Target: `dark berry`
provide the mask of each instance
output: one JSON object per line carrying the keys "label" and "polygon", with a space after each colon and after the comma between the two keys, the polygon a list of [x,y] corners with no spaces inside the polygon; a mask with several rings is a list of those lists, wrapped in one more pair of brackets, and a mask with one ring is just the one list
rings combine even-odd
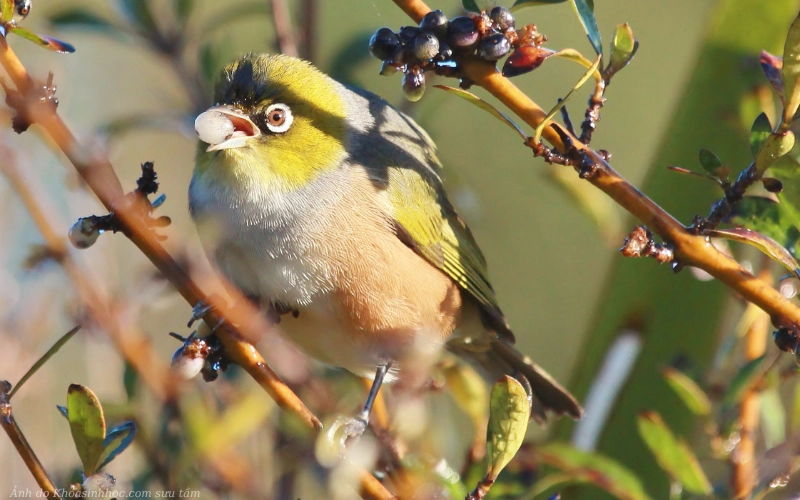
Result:
{"label": "dark berry", "polygon": [[435,58],[438,61],[443,61],[447,60],[451,58],[453,54],[452,50],[446,43],[442,42],[439,45],[439,51]]}
{"label": "dark berry", "polygon": [[792,328],[783,327],[772,333],[776,346],[781,350],[787,352],[793,352],[797,347],[798,341],[796,333]]}
{"label": "dark berry", "polygon": [[407,99],[412,102],[420,100],[425,90],[425,78],[424,73],[420,72],[407,71],[403,76],[402,85],[403,91]]}
{"label": "dark berry", "polygon": [[439,36],[444,36],[447,31],[447,25],[448,21],[446,15],[440,10],[434,10],[425,15],[420,22],[419,27],[421,30],[431,32]]}
{"label": "dark berry", "polygon": [[500,31],[504,31],[515,28],[515,18],[509,9],[501,6],[497,6],[492,9],[489,15],[495,25]]}
{"label": "dark berry", "polygon": [[464,48],[472,46],[478,39],[478,32],[476,28],[474,20],[470,17],[466,16],[460,16],[451,20],[448,24],[447,37],[447,41],[449,45],[455,48]]}
{"label": "dark berry", "polygon": [[414,57],[421,61],[428,61],[439,53],[440,45],[438,38],[434,34],[427,32],[421,32],[414,40],[411,45],[411,49]]}
{"label": "dark berry", "polygon": [[369,49],[371,54],[379,60],[385,60],[392,56],[400,44],[400,38],[390,28],[379,28],[372,36],[369,42]]}
{"label": "dark berry", "polygon": [[481,41],[478,50],[478,56],[489,61],[495,61],[505,56],[510,50],[510,44],[504,34],[493,34]]}
{"label": "dark berry", "polygon": [[400,40],[403,45],[410,45],[413,41],[421,32],[419,28],[414,26],[404,26],[400,28],[398,33]]}

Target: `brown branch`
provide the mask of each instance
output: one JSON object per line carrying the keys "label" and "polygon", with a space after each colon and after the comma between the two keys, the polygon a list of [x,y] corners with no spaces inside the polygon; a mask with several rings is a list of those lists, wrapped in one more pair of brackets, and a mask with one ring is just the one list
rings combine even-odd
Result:
{"label": "brown branch", "polygon": [[61,499],[57,491],[56,487],[44,468],[19,427],[13,415],[12,408],[8,395],[11,385],[6,381],[0,379],[0,424],[9,437],[16,450],[33,476],[37,483],[44,492],[46,497]]}
{"label": "brown branch", "polygon": [[[759,422],[760,391],[758,387],[751,387],[745,394],[741,403],[739,418],[739,427],[740,440],[732,455],[732,479],[734,491],[734,498],[741,499],[748,498],[758,482],[757,464],[755,455],[757,434]],[[760,312],[750,324],[745,336],[745,360],[750,361],[756,359],[763,355],[766,349],[769,326],[769,316]],[[769,259],[764,258],[759,278],[769,282],[772,278],[769,268]]]}
{"label": "brown branch", "polygon": [[[7,43],[6,38],[0,37],[0,62],[19,92],[24,96],[27,114],[40,128],[46,137],[67,157],[90,188],[108,210],[116,215],[125,234],[175,287],[180,294],[193,306],[207,301],[212,308],[202,318],[210,325],[224,325],[215,331],[230,360],[243,367],[276,402],[281,408],[294,414],[315,433],[322,429],[322,424],[283,381],[278,378],[249,339],[257,339],[265,330],[266,321],[257,309],[230,285],[224,287],[229,295],[240,298],[229,308],[213,295],[203,293],[201,289],[167,252],[140,219],[142,208],[125,196],[120,183],[108,159],[100,153],[92,153],[81,147],[52,104],[39,99],[35,83]],[[373,476],[364,470],[361,476],[361,490],[367,499],[385,499],[395,497]]]}
{"label": "brown branch", "polygon": [[317,21],[318,9],[317,0],[302,0],[302,5],[301,10],[302,14],[301,23],[301,40],[302,58],[315,63],[316,55],[316,43]]}
{"label": "brown branch", "polygon": [[[544,128],[543,137],[562,153],[567,151],[562,136],[569,138],[573,146],[583,154],[586,160],[594,164],[593,175],[585,177],[674,248],[675,259],[682,264],[697,267],[704,270],[768,313],[778,326],[787,323],[800,326],[800,308],[767,283],[755,277],[735,261],[715,249],[705,237],[694,234],[672,216],[617,173],[605,159],[605,155],[586,146],[556,123]],[[473,57],[467,57],[458,61],[466,77],[489,92],[533,128],[537,128],[547,113],[499,72],[492,64]],[[431,9],[421,0],[393,0],[405,13],[418,22]]]}
{"label": "brown branch", "polygon": [[[53,107],[37,99],[35,84],[4,38],[0,37],[0,62],[20,92],[28,98],[26,102],[30,117],[67,157],[101,202],[108,210],[116,215],[126,235],[148,258],[173,285],[182,296],[193,306],[207,299],[212,308],[203,318],[209,325],[226,324],[217,333],[231,360],[244,368],[270,395],[283,408],[294,413],[311,429],[321,429],[320,422],[268,366],[253,344],[245,339],[257,339],[264,330],[254,328],[253,319],[258,317],[259,311],[245,299],[237,300],[225,318],[219,313],[226,309],[221,300],[203,292],[154,237],[150,230],[138,219],[143,210],[125,197],[120,182],[107,158],[98,153],[93,154],[81,147]],[[236,320],[244,326],[235,328]],[[234,289],[229,285],[229,294]]]}
{"label": "brown branch", "polygon": [[[137,329],[120,321],[117,304],[103,295],[86,275],[84,271],[70,256],[65,238],[57,234],[53,216],[47,213],[38,201],[42,197],[37,197],[27,182],[22,178],[16,165],[14,152],[0,145],[0,168],[23,203],[48,247],[72,282],[89,317],[106,333],[157,400],[163,404],[174,404],[179,388],[179,380],[156,352],[147,338]],[[252,481],[252,471],[228,451],[222,453],[218,449],[216,454],[206,454],[205,458],[219,476],[238,489],[246,491]]]}
{"label": "brown branch", "polygon": [[276,32],[277,44],[281,53],[295,57],[299,56],[290,17],[289,10],[286,0],[269,0],[271,4],[273,16],[273,22]]}

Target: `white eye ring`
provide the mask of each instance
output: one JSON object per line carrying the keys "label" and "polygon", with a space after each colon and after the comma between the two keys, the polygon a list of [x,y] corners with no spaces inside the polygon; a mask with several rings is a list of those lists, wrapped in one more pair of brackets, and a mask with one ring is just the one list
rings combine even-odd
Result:
{"label": "white eye ring", "polygon": [[290,128],[293,122],[293,116],[290,109],[287,105],[281,103],[277,103],[269,106],[266,111],[265,115],[266,119],[266,124],[269,130],[274,133],[284,133]]}

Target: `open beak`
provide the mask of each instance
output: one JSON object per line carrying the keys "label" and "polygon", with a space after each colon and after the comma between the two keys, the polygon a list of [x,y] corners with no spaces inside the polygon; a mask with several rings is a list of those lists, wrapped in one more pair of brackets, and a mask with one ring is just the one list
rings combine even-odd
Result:
{"label": "open beak", "polygon": [[261,136],[261,131],[248,116],[232,106],[224,105],[218,105],[210,108],[199,115],[195,121],[195,128],[200,140],[210,145],[206,150],[208,152],[226,149],[245,147],[248,139]]}

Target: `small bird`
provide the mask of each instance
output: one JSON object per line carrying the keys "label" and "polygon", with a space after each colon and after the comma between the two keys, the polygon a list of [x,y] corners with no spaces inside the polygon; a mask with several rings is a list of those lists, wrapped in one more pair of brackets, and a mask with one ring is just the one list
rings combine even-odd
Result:
{"label": "small bird", "polygon": [[363,432],[373,400],[383,381],[420,377],[445,347],[469,362],[491,380],[510,374],[532,390],[533,415],[544,420],[546,409],[578,419],[583,411],[577,401],[548,374],[513,348],[514,337],[499,307],[488,277],[486,262],[471,233],[448,200],[442,184],[441,167],[431,137],[411,119],[374,94],[338,83],[305,61],[288,56],[248,54],[224,68],[215,89],[215,105],[198,116],[194,124],[201,142],[189,191],[190,210],[207,255],[229,281],[279,319],[281,331],[311,357],[374,381],[365,405],[358,417]]}

